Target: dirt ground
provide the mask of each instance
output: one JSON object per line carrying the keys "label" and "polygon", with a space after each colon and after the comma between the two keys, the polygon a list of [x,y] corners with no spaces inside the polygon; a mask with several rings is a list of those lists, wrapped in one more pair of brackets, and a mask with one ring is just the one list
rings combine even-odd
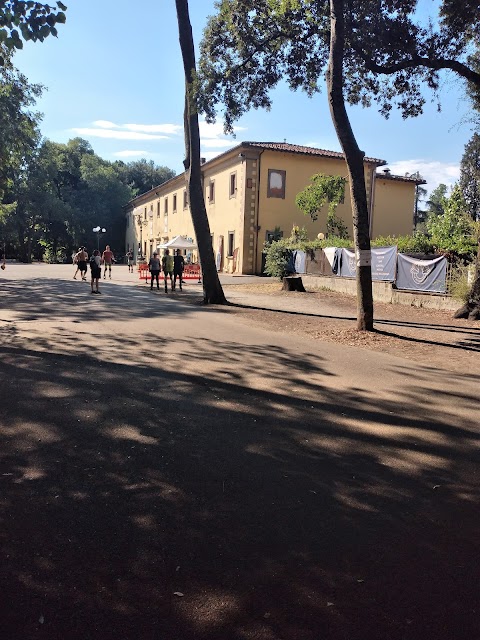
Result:
{"label": "dirt ground", "polygon": [[[356,327],[356,301],[354,297],[330,291],[284,292],[278,282],[270,282],[265,284],[225,286],[227,296],[234,292],[246,294],[250,308],[241,308],[236,312],[248,322],[254,321],[271,329],[286,333],[306,335],[315,339],[387,353],[432,366],[458,372],[465,371],[480,373],[480,323],[454,319],[452,312],[376,302],[374,306],[375,332],[357,332]],[[287,301],[295,305],[296,311],[282,311]],[[270,300],[277,310],[266,310],[265,300]],[[327,313],[317,310],[321,306],[327,309]]]}

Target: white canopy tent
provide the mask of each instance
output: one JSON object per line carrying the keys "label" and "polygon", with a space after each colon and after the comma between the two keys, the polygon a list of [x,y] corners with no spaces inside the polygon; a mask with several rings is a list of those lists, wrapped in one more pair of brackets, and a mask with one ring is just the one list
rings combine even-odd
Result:
{"label": "white canopy tent", "polygon": [[171,249],[192,250],[197,249],[197,245],[191,241],[180,236],[175,236],[174,238],[166,243],[161,244],[157,245],[157,249]]}

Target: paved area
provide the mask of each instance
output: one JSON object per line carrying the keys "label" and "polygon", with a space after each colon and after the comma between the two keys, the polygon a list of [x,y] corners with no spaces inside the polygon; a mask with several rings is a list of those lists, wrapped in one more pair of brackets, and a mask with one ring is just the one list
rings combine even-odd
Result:
{"label": "paved area", "polygon": [[[0,433],[0,478],[2,639],[302,640],[454,640],[480,638],[478,480],[479,444],[478,396],[479,374],[454,372],[392,355],[273,330],[235,307],[207,308],[198,305],[199,285],[187,284],[183,295],[151,292],[123,267],[114,268],[112,281],[102,282],[102,296],[92,296],[86,283],[72,280],[72,266],[10,265],[0,276]],[[321,312],[341,313],[330,299]]]}

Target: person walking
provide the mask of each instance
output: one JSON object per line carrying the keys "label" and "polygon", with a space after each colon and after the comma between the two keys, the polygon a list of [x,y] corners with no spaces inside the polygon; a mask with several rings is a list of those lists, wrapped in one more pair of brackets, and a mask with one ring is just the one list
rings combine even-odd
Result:
{"label": "person walking", "polygon": [[98,249],[94,250],[93,254],[90,259],[91,281],[91,294],[100,294],[99,287],[99,280],[101,277],[101,257]]}
{"label": "person walking", "polygon": [[80,270],[81,277],[83,281],[86,281],[88,254],[86,251],[85,247],[81,247],[75,257],[75,261],[77,265],[77,271],[75,274],[74,279],[76,279],[76,273]]}
{"label": "person walking", "polygon": [[184,257],[181,254],[181,250],[177,248],[174,258],[174,263],[173,274],[174,272],[173,281],[173,290],[177,289],[176,288],[177,275],[179,279],[179,288],[181,292],[182,290],[183,279],[183,274],[185,263]]}
{"label": "person walking", "polygon": [[174,263],[173,256],[170,255],[169,249],[165,249],[164,254],[162,258],[162,269],[164,273],[165,293],[169,292],[168,291],[167,286],[167,278],[170,277],[171,291],[173,291],[173,273]]}
{"label": "person walking", "polygon": [[115,261],[113,252],[111,250],[109,245],[107,245],[102,255],[101,260],[104,265],[104,279],[106,279],[107,267],[109,272],[109,279],[111,279],[111,271],[112,263]]}
{"label": "person walking", "polygon": [[82,247],[79,247],[78,252],[74,253],[73,256],[73,264],[76,265],[76,269],[74,274],[73,279],[76,279],[77,274],[79,271],[78,257],[82,251]]}
{"label": "person walking", "polygon": [[133,252],[131,249],[129,249],[126,255],[129,272],[133,273],[133,261],[134,257]]}
{"label": "person walking", "polygon": [[151,276],[151,285],[150,289],[153,290],[153,284],[155,278],[157,285],[157,289],[159,289],[159,278],[161,267],[160,260],[158,257],[158,253],[154,252],[149,262],[149,269]]}

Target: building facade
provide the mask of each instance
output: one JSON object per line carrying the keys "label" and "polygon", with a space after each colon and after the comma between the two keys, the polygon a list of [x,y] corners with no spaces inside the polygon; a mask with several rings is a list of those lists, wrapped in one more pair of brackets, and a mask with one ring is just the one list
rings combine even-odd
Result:
{"label": "building facade", "polygon": [[[327,210],[321,211],[316,222],[303,214],[295,204],[296,195],[308,185],[312,176],[319,173],[347,177],[347,167],[342,153],[283,143],[244,142],[211,160],[202,164],[203,190],[218,270],[228,273],[259,274],[262,269],[262,252],[264,243],[276,229],[288,236],[293,226],[305,227],[311,240],[326,229]],[[132,248],[136,259],[141,255],[148,260],[158,246],[179,235],[195,240],[184,173],[133,199],[125,206],[126,224],[126,249]],[[413,217],[417,185],[425,181],[407,177],[393,176],[388,172],[378,172],[378,167],[387,164],[383,160],[365,157],[364,162],[371,237],[410,234],[413,228]],[[347,185],[344,202],[339,205],[336,213],[344,221],[353,237],[350,193]]]}

